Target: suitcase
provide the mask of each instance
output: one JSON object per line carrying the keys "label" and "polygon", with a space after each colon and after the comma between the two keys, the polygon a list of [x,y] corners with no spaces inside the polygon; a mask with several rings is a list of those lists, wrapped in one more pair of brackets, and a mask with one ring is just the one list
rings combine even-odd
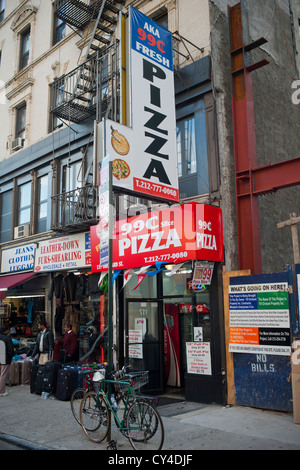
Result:
{"label": "suitcase", "polygon": [[12,361],[10,367],[10,372],[7,381],[7,385],[10,386],[19,385],[20,382],[19,377],[19,363],[14,361]]}
{"label": "suitcase", "polygon": [[42,392],[43,376],[45,365],[38,365],[38,367],[35,384],[35,392],[33,393],[39,394],[43,393]]}
{"label": "suitcase", "polygon": [[43,372],[42,391],[43,392],[51,393],[55,393],[56,389],[58,370],[62,368],[62,363],[57,361],[50,361],[45,364]]}
{"label": "suitcase", "polygon": [[58,371],[56,391],[56,398],[60,400],[66,401],[70,400],[73,391],[77,388],[76,385],[78,381],[78,372],[73,369],[65,369],[65,368]]}
{"label": "suitcase", "polygon": [[82,372],[81,374],[82,369],[79,365],[75,364],[67,364],[69,365],[64,365],[64,369],[67,370],[73,370],[76,374],[76,384],[75,388],[79,388],[83,386],[83,379]]}
{"label": "suitcase", "polygon": [[31,393],[35,393],[35,387],[37,374],[39,366],[38,364],[33,364],[31,369],[30,380],[30,391]]}
{"label": "suitcase", "polygon": [[64,369],[71,370],[75,370],[77,374],[76,388],[86,388],[87,386],[84,380],[84,376],[83,372],[87,370],[91,370],[91,372],[93,371],[93,367],[90,367],[87,363],[86,365],[82,365],[74,363],[75,364],[68,364],[64,365]]}
{"label": "suitcase", "polygon": [[19,374],[20,384],[29,384],[30,382],[30,377],[31,373],[32,363],[30,360],[19,361]]}

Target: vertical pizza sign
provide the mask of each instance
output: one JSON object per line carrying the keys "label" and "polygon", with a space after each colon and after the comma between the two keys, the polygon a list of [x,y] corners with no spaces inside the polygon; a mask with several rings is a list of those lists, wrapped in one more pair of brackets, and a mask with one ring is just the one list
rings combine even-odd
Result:
{"label": "vertical pizza sign", "polygon": [[134,8],[130,6],[130,18],[131,40],[130,49],[131,71],[131,128],[106,119],[106,154],[110,155],[112,161],[113,177],[113,185],[120,188],[152,198],[175,201],[179,201],[176,142],[176,129],[172,37],[171,33]]}

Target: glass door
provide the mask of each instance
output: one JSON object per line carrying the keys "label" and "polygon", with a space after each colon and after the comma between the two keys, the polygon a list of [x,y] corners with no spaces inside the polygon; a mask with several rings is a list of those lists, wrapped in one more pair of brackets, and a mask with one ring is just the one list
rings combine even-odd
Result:
{"label": "glass door", "polygon": [[144,389],[158,393],[163,390],[162,371],[163,345],[162,323],[160,319],[161,302],[157,301],[151,301],[136,300],[132,301],[127,301],[126,348],[126,362],[132,366],[132,370],[145,370],[149,371],[149,383]]}

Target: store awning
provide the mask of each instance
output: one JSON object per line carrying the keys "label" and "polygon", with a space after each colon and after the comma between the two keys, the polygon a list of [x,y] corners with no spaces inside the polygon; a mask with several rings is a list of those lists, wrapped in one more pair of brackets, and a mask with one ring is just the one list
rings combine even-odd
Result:
{"label": "store awning", "polygon": [[31,272],[28,272],[24,273],[0,277],[0,300],[2,300],[5,298],[5,294],[7,290],[12,288],[25,282],[31,279],[35,276],[36,273]]}

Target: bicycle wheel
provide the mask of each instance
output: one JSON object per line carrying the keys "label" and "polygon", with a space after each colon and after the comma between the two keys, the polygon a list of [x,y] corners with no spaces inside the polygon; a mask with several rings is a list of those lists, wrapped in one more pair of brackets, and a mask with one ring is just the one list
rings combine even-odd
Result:
{"label": "bicycle wheel", "polygon": [[73,392],[71,396],[70,403],[73,415],[76,421],[80,424],[80,419],[79,414],[81,401],[84,396],[87,392],[87,390],[83,388],[78,388],[73,391]]}
{"label": "bicycle wheel", "polygon": [[127,436],[132,446],[135,450],[159,450],[162,448],[164,440],[164,427],[160,416],[154,407],[147,401],[139,399],[134,401],[130,406],[127,413],[126,418]]}
{"label": "bicycle wheel", "polygon": [[91,392],[86,393],[81,402],[80,409],[80,421],[82,428],[88,439],[94,442],[98,443],[104,440],[107,435],[109,429],[110,423],[110,417],[107,406],[102,395],[97,393],[93,391],[89,391]]}

